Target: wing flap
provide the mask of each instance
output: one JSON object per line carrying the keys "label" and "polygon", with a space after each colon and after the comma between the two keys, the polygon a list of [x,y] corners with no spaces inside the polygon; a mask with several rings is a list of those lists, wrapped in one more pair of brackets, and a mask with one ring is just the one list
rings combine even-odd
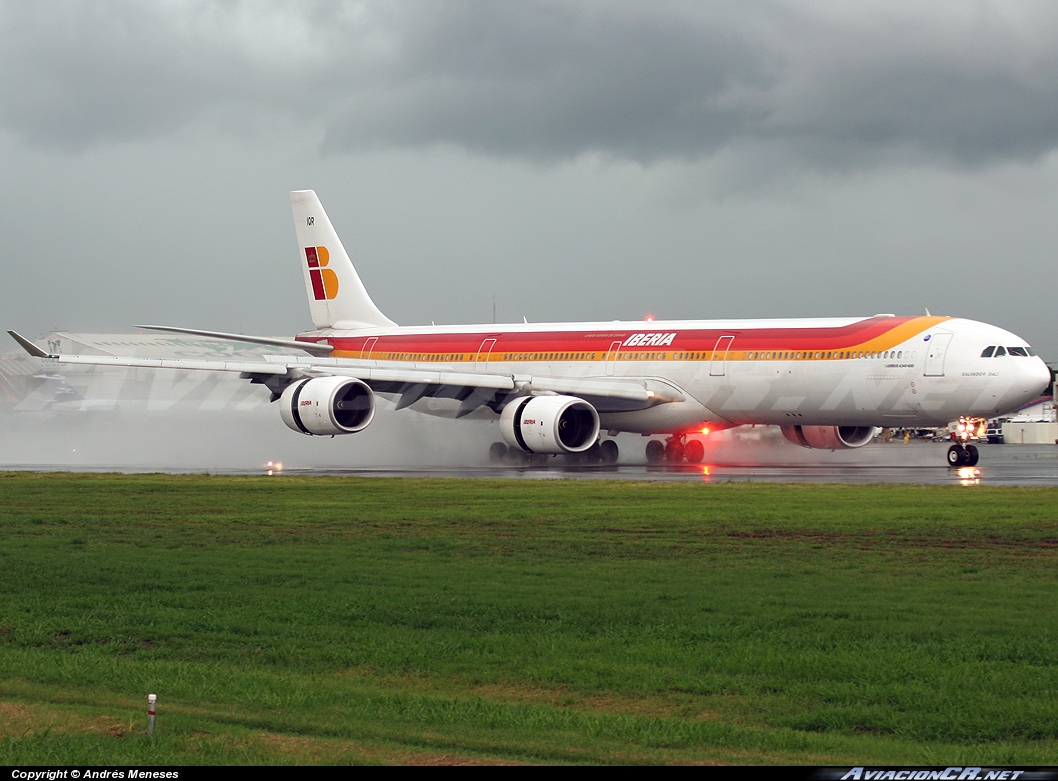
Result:
{"label": "wing flap", "polygon": [[280,364],[230,361],[203,361],[184,359],[159,359],[113,356],[45,355],[45,360],[56,363],[123,367],[128,368],[154,368],[234,372],[259,374],[282,375],[287,373],[286,367]]}
{"label": "wing flap", "polygon": [[608,398],[655,404],[683,401],[685,397],[678,389],[668,383],[648,379],[642,380],[598,378],[574,378],[530,377],[525,389],[531,391],[548,391],[562,394]]}
{"label": "wing flap", "polygon": [[323,367],[312,366],[308,368],[299,362],[297,368],[307,369],[309,373],[317,372],[321,374],[356,377],[370,384],[410,384],[432,386],[451,386],[463,388],[479,388],[511,391],[516,389],[515,381],[510,375],[478,374],[429,370],[403,369],[384,369],[368,367],[327,366]]}

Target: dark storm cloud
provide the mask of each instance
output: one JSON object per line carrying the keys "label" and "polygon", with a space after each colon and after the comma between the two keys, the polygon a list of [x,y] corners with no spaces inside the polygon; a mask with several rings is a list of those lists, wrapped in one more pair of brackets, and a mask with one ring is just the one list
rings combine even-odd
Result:
{"label": "dark storm cloud", "polygon": [[456,14],[450,11],[409,19],[402,32],[399,75],[380,86],[370,85],[353,105],[341,109],[330,128],[328,143],[335,147],[448,144],[494,154],[554,158],[599,151],[638,160],[706,154],[731,141],[765,116],[753,100],[729,100],[733,91],[763,91],[772,80],[771,53],[754,48],[743,30],[735,33],[727,6],[719,6],[705,21],[652,9],[632,13],[618,4],[523,4],[467,3]]}
{"label": "dark storm cloud", "polygon": [[490,155],[558,161],[589,152],[647,163],[666,158],[698,159],[723,149],[799,158],[824,167],[846,168],[881,160],[936,160],[967,165],[1040,156],[1058,145],[1058,10],[1049,3],[878,4],[751,2],[678,3],[566,2],[335,3],[141,2],[4,4],[0,21],[0,123],[26,141],[53,147],[77,148],[164,134],[198,121],[254,129],[283,119],[322,131],[328,151],[448,145]]}

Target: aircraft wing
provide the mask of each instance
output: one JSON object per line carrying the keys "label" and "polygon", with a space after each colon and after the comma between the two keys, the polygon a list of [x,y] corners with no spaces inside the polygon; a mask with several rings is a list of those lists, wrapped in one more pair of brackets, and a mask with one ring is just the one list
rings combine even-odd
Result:
{"label": "aircraft wing", "polygon": [[375,392],[397,396],[396,409],[405,408],[425,397],[457,399],[461,402],[457,417],[468,414],[484,404],[503,402],[506,397],[545,393],[570,395],[585,399],[600,411],[613,412],[643,409],[657,404],[683,401],[686,397],[677,387],[666,381],[652,378],[572,378],[486,372],[457,371],[440,366],[422,368],[401,362],[321,357],[267,355],[261,362],[144,358],[138,357],[50,354],[14,331],[8,333],[31,355],[42,359],[48,364],[72,364],[140,368],[236,372],[252,382],[265,385],[272,392],[274,401],[289,382],[305,377],[344,376],[361,380]]}

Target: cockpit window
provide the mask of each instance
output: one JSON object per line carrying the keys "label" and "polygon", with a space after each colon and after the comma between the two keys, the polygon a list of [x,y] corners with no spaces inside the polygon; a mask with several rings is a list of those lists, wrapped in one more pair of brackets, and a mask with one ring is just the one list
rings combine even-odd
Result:
{"label": "cockpit window", "polygon": [[1012,347],[1008,347],[1007,350],[1008,354],[1012,356],[1018,356],[1027,357],[1028,353],[1024,347],[1019,347],[1016,346]]}
{"label": "cockpit window", "polygon": [[999,357],[1007,355],[1006,354],[1004,347],[1000,346],[996,348],[995,357]]}
{"label": "cockpit window", "polygon": [[995,350],[995,346],[987,346],[983,351],[981,355],[982,358],[988,358],[992,357]]}
{"label": "cockpit window", "polygon": [[1036,356],[1034,349],[1030,347],[1026,347],[1027,353],[1031,356]]}

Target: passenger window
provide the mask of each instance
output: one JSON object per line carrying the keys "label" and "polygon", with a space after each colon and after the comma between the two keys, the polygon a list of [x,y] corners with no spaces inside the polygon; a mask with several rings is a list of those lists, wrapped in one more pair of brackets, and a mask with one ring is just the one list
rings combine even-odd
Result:
{"label": "passenger window", "polygon": [[997,346],[995,353],[995,357],[1005,356],[1006,352],[1003,346]]}
{"label": "passenger window", "polygon": [[988,358],[993,357],[995,350],[995,346],[987,346],[983,351],[981,355],[982,358]]}

